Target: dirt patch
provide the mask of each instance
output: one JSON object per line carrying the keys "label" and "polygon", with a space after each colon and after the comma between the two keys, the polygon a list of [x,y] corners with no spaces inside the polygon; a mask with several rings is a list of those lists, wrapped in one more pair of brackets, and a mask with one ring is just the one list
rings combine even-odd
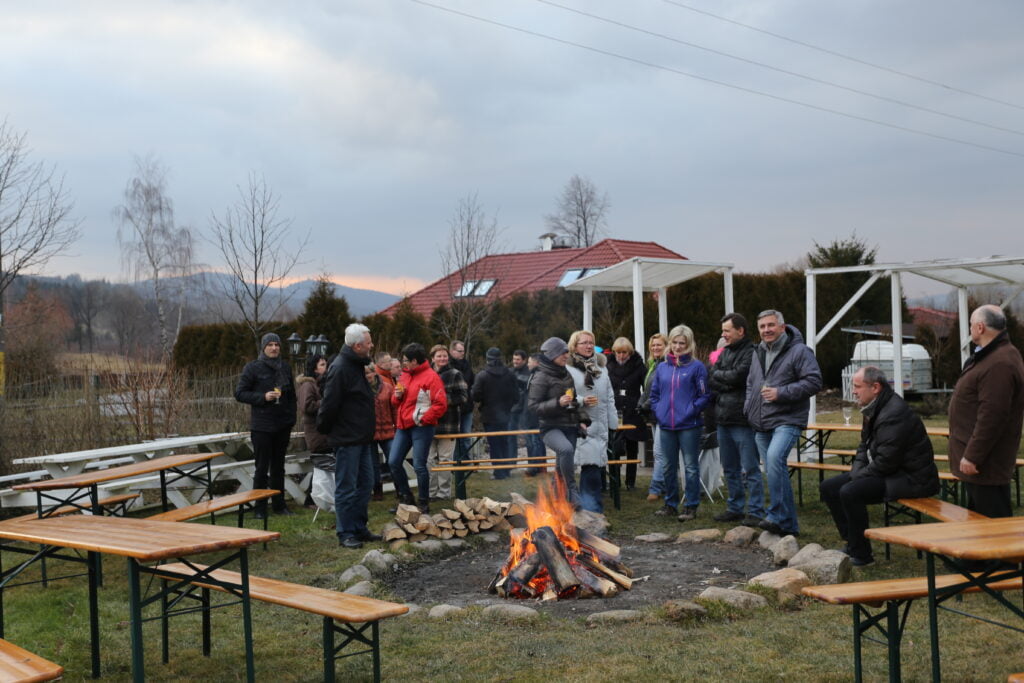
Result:
{"label": "dirt patch", "polygon": [[[630,539],[612,537],[608,539],[620,546],[622,561],[634,571],[634,587],[611,598],[555,601],[513,600],[556,616],[569,617],[616,609],[637,609],[660,605],[671,599],[693,598],[710,585],[729,586],[744,583],[754,576],[773,569],[770,553],[757,547],[740,548],[723,544],[700,544],[686,545],[641,543]],[[487,587],[508,554],[507,544],[497,543],[485,548],[469,548],[449,556],[402,568],[388,583],[394,594],[403,600],[425,606],[444,603],[461,607],[502,603],[504,600],[486,592]]]}

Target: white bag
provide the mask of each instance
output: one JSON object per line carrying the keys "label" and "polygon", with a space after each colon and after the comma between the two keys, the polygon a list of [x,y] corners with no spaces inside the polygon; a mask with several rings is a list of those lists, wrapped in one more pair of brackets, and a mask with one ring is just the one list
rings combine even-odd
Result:
{"label": "white bag", "polygon": [[335,485],[334,471],[328,471],[314,466],[310,495],[317,507],[327,512],[334,512]]}
{"label": "white bag", "polygon": [[416,403],[413,414],[414,423],[418,426],[422,426],[422,416],[431,408],[431,398],[428,390],[424,389],[420,389],[417,396]]}

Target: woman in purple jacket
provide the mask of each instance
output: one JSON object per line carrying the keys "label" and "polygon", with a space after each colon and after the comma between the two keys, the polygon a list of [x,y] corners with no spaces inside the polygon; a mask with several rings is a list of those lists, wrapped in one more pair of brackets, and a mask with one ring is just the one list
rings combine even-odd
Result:
{"label": "woman in purple jacket", "polygon": [[669,351],[663,363],[657,364],[650,388],[650,404],[660,429],[661,449],[665,459],[664,483],[665,487],[665,505],[654,514],[663,516],[676,514],[679,501],[679,452],[684,456],[685,488],[684,507],[678,517],[679,521],[689,521],[696,517],[701,491],[699,466],[700,442],[703,424],[702,412],[711,398],[707,380],[707,371],[703,363],[693,357],[694,338],[692,330],[683,324],[671,329],[669,336]]}

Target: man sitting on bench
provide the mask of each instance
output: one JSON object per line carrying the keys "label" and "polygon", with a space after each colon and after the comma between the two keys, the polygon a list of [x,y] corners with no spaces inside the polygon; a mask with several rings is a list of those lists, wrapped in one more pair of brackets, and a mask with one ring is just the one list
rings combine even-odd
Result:
{"label": "man sitting on bench", "polygon": [[852,380],[852,392],[861,409],[863,420],[860,443],[850,471],[823,481],[820,486],[821,498],[829,508],[841,537],[846,541],[845,553],[849,555],[854,566],[867,566],[874,562],[870,543],[862,534],[868,526],[867,505],[900,498],[919,498],[934,496],[939,491],[939,480],[931,443],[921,420],[891,388],[884,373],[877,367],[867,366],[857,371]]}

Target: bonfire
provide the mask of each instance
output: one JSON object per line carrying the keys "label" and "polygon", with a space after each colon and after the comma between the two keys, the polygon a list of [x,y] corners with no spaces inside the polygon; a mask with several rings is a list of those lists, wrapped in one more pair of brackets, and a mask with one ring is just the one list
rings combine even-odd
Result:
{"label": "bonfire", "polygon": [[555,491],[543,484],[539,487],[536,504],[524,505],[523,514],[514,521],[521,523],[510,532],[510,554],[489,587],[489,591],[507,598],[538,598],[542,600],[615,596],[619,590],[630,590],[632,583],[632,571],[621,563],[619,547],[596,535],[574,525],[574,509],[567,497],[562,481],[556,478]]}

